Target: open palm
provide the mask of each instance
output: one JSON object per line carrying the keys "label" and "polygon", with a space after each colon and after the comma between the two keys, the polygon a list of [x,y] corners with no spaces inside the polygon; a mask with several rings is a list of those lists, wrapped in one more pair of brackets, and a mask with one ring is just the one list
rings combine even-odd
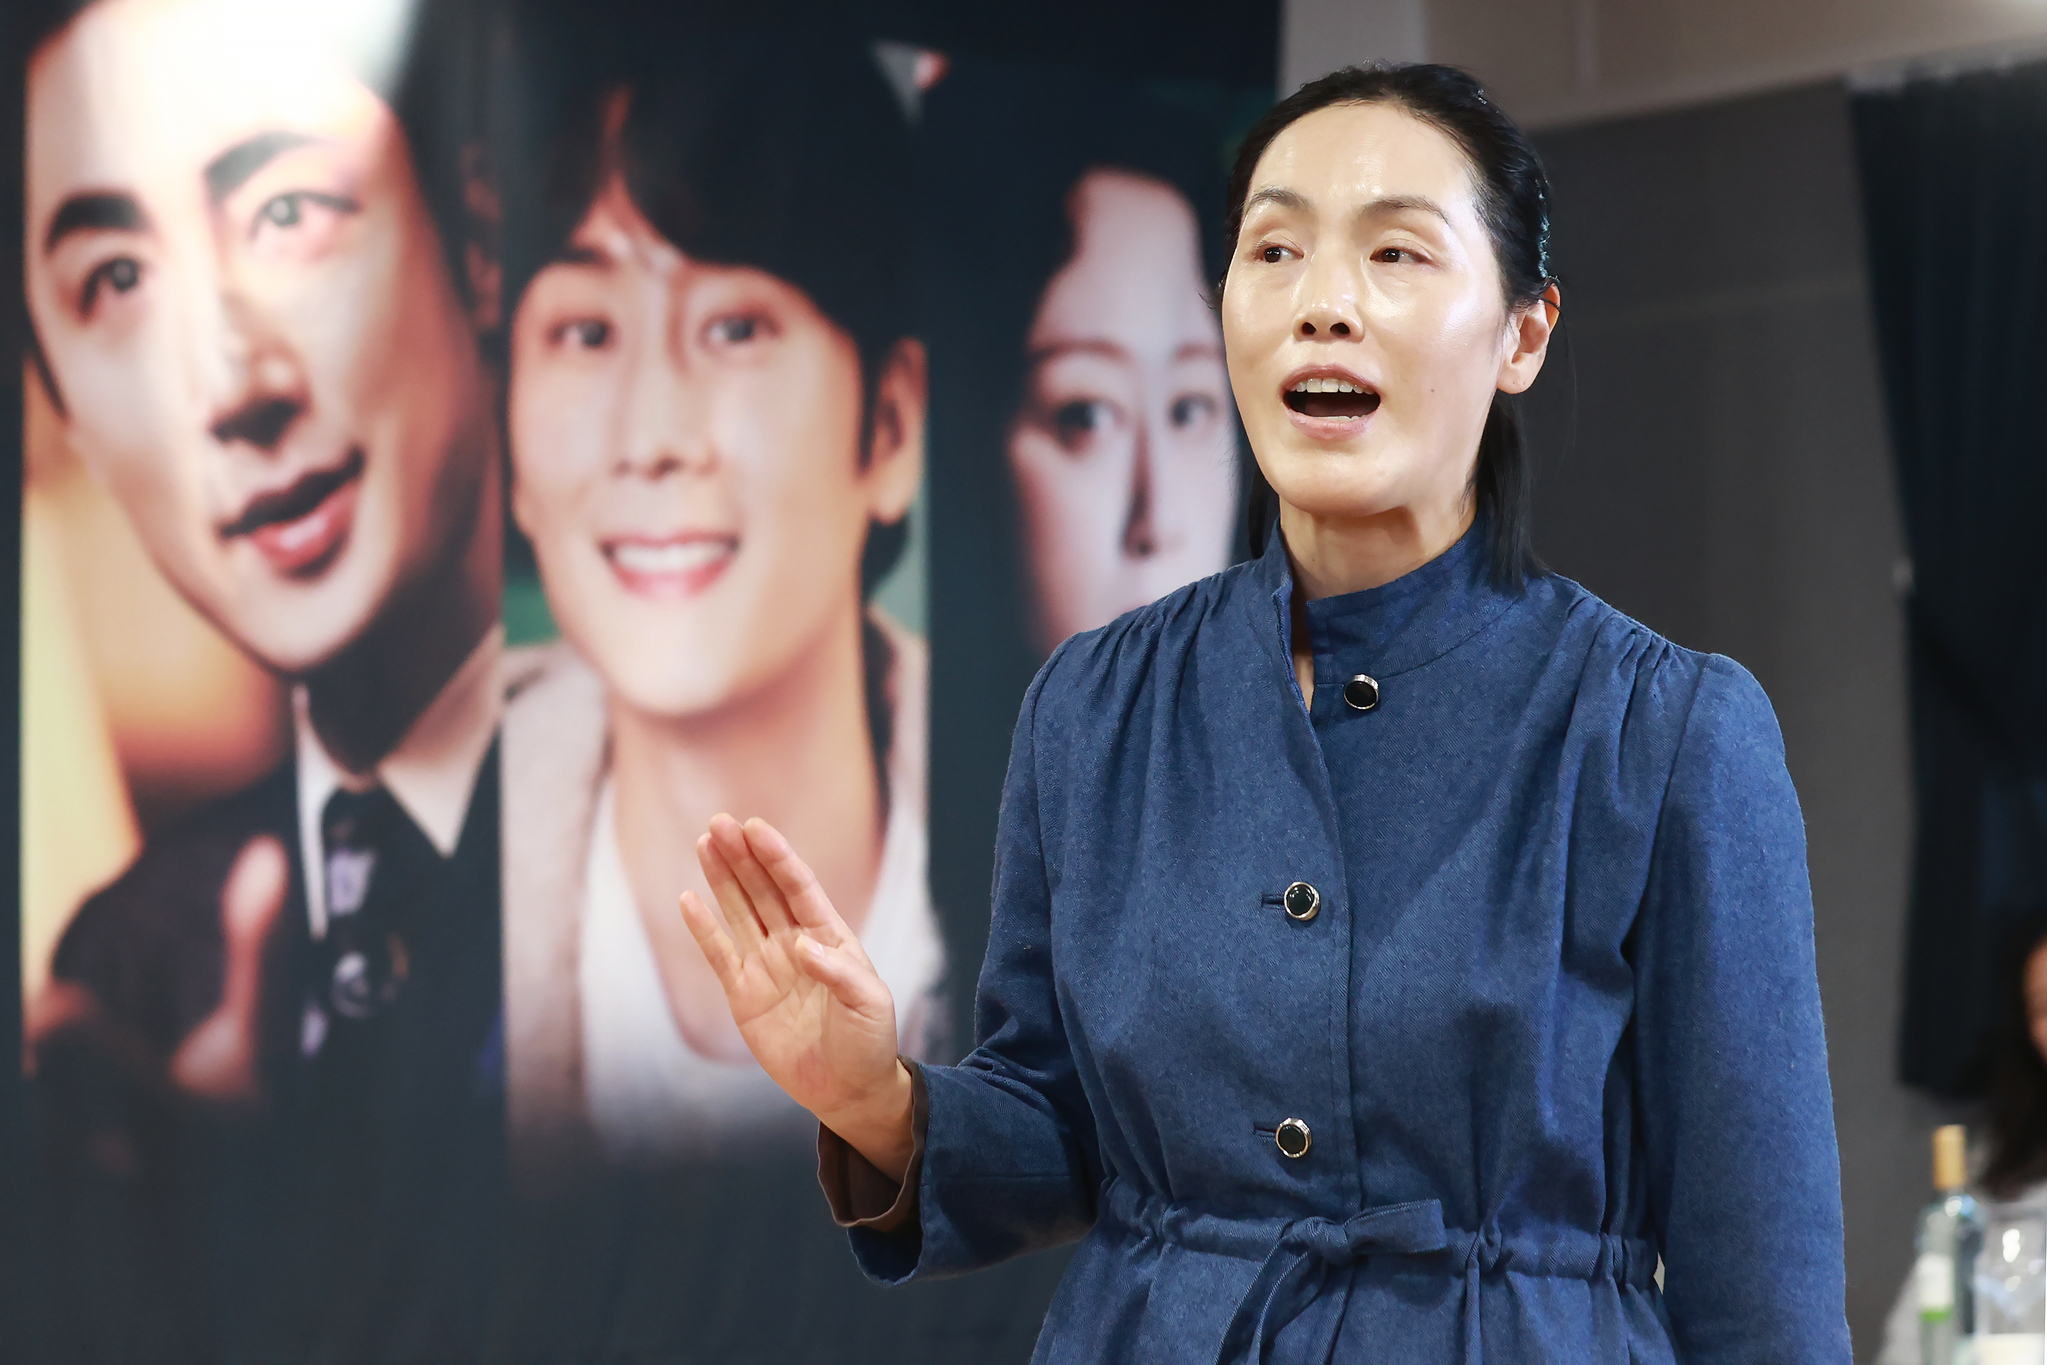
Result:
{"label": "open palm", "polygon": [[868,1112],[899,1087],[897,1027],[893,999],[852,931],[846,926],[810,871],[778,831],[757,818],[743,825],[721,814],[696,844],[699,859],[718,906],[715,912],[691,891],[680,897],[686,922],[717,975],[744,1041],[767,1074],[800,1104],[843,1133],[839,1120]]}

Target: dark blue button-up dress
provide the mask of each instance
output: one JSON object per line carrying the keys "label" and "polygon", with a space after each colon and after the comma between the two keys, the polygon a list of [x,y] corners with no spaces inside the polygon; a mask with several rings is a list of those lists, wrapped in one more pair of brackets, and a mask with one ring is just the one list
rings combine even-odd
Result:
{"label": "dark blue button-up dress", "polygon": [[[1384,587],[1308,604],[1316,687],[1305,709],[1291,664],[1288,563],[1281,547],[1063,645],[1031,687],[1018,722],[1001,815],[991,938],[978,995],[978,1049],[956,1068],[927,1067],[928,1127],[913,1228],[852,1234],[865,1269],[885,1282],[961,1271],[1086,1234],[1042,1329],[1039,1362],[1256,1360],[1410,1362],[1848,1362],[1838,1180],[1801,820],[1769,702],[1739,665],[1680,649],[1554,575],[1505,591],[1486,578],[1483,526],[1438,559]],[[1320,893],[1313,918],[1290,917],[1283,896],[1298,881]],[[1347,705],[1342,688],[1357,673],[1380,684],[1371,710]],[[1290,1118],[1307,1126],[1309,1150],[1289,1157],[1273,1135]]]}

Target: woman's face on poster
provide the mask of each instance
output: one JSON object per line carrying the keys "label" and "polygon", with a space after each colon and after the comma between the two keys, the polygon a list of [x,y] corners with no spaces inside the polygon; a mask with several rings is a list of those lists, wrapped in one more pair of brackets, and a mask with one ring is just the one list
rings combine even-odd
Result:
{"label": "woman's face on poster", "polygon": [[160,568],[192,603],[264,663],[294,673],[317,666],[352,641],[404,584],[430,579],[474,524],[496,456],[487,387],[467,317],[392,111],[339,61],[325,35],[287,13],[205,0],[98,0],[37,53],[29,75],[27,295],[73,447],[123,506]]}
{"label": "woman's face on poster", "polygon": [[560,258],[535,276],[514,316],[510,418],[516,516],[532,541],[556,623],[627,703],[655,715],[688,716],[742,701],[788,674],[832,624],[857,621],[861,608],[860,561],[869,524],[905,516],[921,479],[924,379],[922,349],[900,342],[878,383],[872,456],[862,463],[863,379],[856,344],[795,286],[759,269],[705,264],[685,256],[646,221],[619,179],[602,191]]}
{"label": "woman's face on poster", "polygon": [[1071,634],[1095,627],[1225,565],[1237,506],[1234,440],[1220,330],[1205,298],[1197,222],[1185,198],[1160,181],[1113,170],[1096,170],[1079,181],[1069,201],[1075,252],[1046,288],[1029,336],[1024,404],[1010,431],[1007,456],[1018,497],[1031,596],[1031,630],[1041,655]]}

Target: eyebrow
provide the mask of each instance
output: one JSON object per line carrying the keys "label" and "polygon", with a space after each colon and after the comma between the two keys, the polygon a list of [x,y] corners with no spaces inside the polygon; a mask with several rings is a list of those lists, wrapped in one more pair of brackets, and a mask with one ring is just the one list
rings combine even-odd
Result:
{"label": "eyebrow", "polygon": [[64,238],[73,234],[98,230],[143,231],[148,227],[148,218],[132,194],[116,191],[85,191],[68,196],[53,214],[45,234],[44,249],[46,254],[54,250]]}
{"label": "eyebrow", "polygon": [[[1122,344],[1100,338],[1056,339],[1029,352],[1026,358],[1031,365],[1041,364],[1056,357],[1075,352],[1100,356],[1108,359],[1128,362],[1134,358]],[[1175,349],[1171,359],[1175,362],[1222,355],[1222,347],[1218,343],[1198,341],[1185,343]]]}
{"label": "eyebrow", "polygon": [[[1448,225],[1450,220],[1444,209],[1432,199],[1419,195],[1396,195],[1377,198],[1362,206],[1356,215],[1360,218],[1404,211],[1418,211],[1433,215]],[[1266,187],[1251,194],[1245,202],[1245,212],[1264,204],[1302,212],[1312,211],[1312,203],[1300,192],[1284,187]]]}
{"label": "eyebrow", "polygon": [[203,176],[211,203],[217,207],[265,165],[281,154],[318,141],[314,136],[295,132],[278,130],[258,134],[231,147],[214,158],[204,167]]}
{"label": "eyebrow", "polygon": [[1270,204],[1283,208],[1306,211],[1311,207],[1307,198],[1298,192],[1284,187],[1265,187],[1251,194],[1245,204],[1245,212],[1264,204]]}
{"label": "eyebrow", "polygon": [[612,253],[602,247],[572,241],[565,244],[551,259],[550,264],[561,264],[608,269],[616,266],[617,262]]}
{"label": "eyebrow", "polygon": [[1060,338],[1031,349],[1025,359],[1034,366],[1062,355],[1075,352],[1100,356],[1111,360],[1126,361],[1131,359],[1130,353],[1122,346],[1114,342],[1097,338]]}
{"label": "eyebrow", "polygon": [[1359,217],[1406,211],[1420,211],[1435,216],[1447,226],[1450,222],[1446,211],[1433,200],[1425,196],[1410,195],[1383,197],[1373,201],[1360,210]]}

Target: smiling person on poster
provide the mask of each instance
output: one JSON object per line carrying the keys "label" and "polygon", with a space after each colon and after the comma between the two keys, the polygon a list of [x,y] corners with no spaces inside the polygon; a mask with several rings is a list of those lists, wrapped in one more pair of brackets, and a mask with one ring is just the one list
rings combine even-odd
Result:
{"label": "smiling person on poster", "polygon": [[[897,1048],[915,1057],[927,1051],[944,954],[925,882],[925,644],[869,600],[901,555],[922,472],[926,371],[904,256],[913,162],[907,117],[869,52],[821,43],[697,37],[684,53],[621,23],[616,43],[644,36],[633,57],[599,46],[529,160],[537,181],[509,173],[508,225],[532,225],[534,259],[514,254],[508,419],[515,511],[564,642],[516,658],[505,725],[508,1108],[512,1154],[522,1187],[560,1187],[600,1166],[658,1167],[759,1148],[779,1135],[800,1160],[810,1120],[756,1065],[670,897],[697,862],[667,831],[741,804],[801,829],[823,883],[861,934],[900,1008]],[[759,87],[791,80],[803,93],[759,108]]]}
{"label": "smiling person on poster", "polygon": [[891,998],[816,880],[775,829],[720,817],[697,845],[719,910],[686,893],[682,908],[762,1066],[820,1119],[820,1176],[866,1272],[887,1283],[957,1272],[1083,1237],[1039,1339],[1037,1360],[1847,1362],[1839,1185],[1801,820],[1770,703],[1739,665],[1678,648],[1531,561],[1527,468],[1507,398],[1537,377],[1562,301],[1547,264],[1547,187],[1530,144],[1467,76],[1439,66],[1348,69],[1302,88],[1253,127],[1231,180],[1221,313],[1232,387],[1269,492],[1261,556],[1061,645],[1025,697],[1004,796],[975,1051],[957,1068],[899,1063]]}
{"label": "smiling person on poster", "polygon": [[464,193],[466,129],[444,60],[467,32],[455,6],[420,5],[410,50],[372,15],[216,0],[44,0],[28,9],[25,290],[36,373],[68,443],[121,510],[157,572],[228,641],[292,688],[292,750],[268,775],[157,826],[129,868],[85,900],[63,933],[24,1033],[34,1062],[46,1217],[37,1245],[52,1352],[64,1357],[151,1360],[465,1358],[481,1350],[485,1260],[497,1237],[502,1143],[497,738],[502,698],[499,383],[481,345],[498,312],[484,247],[493,235],[489,200]]}

